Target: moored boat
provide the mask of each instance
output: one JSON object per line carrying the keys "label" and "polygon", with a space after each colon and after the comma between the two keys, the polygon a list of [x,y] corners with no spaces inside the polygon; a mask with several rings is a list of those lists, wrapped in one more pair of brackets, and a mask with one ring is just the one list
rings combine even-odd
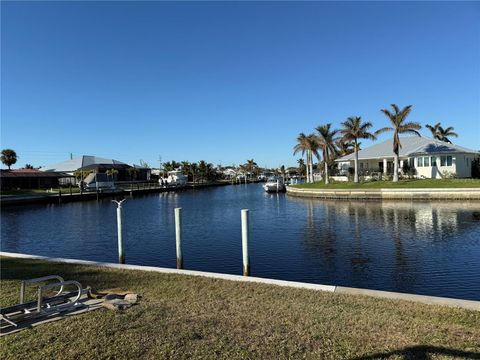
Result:
{"label": "moored boat", "polygon": [[285,192],[286,188],[283,177],[279,177],[275,176],[267,179],[267,181],[263,186],[264,190],[267,192]]}

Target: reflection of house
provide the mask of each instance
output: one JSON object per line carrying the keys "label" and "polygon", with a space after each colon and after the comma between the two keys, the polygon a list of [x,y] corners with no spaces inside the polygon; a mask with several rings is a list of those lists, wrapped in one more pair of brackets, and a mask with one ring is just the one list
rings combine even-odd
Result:
{"label": "reflection of house", "polygon": [[[472,162],[476,157],[480,156],[480,152],[469,149],[456,145],[421,136],[408,136],[399,138],[402,145],[399,151],[399,168],[401,172],[403,167],[408,164],[410,168],[416,168],[416,177],[433,178],[440,178],[452,176],[461,177],[471,177]],[[361,150],[358,153],[359,164],[358,165],[360,174],[367,175],[373,172],[377,172],[386,174],[393,173],[393,162],[394,158],[393,149],[393,138],[383,142]],[[335,160],[341,172],[347,173],[349,168],[353,168],[355,154],[353,153]]]}
{"label": "reflection of house", "polygon": [[43,167],[39,170],[46,171],[63,172],[72,175],[78,171],[90,171],[98,173],[105,173],[109,170],[116,169],[115,176],[116,180],[129,180],[129,175],[127,171],[130,167],[129,165],[117,160],[103,158],[96,156],[83,155],[54,165]]}
{"label": "reflection of house", "polygon": [[0,181],[2,189],[14,189],[18,188],[23,189],[37,189],[58,187],[60,177],[61,178],[67,178],[70,176],[64,173],[39,171],[34,169],[20,169],[16,170],[0,170]]}

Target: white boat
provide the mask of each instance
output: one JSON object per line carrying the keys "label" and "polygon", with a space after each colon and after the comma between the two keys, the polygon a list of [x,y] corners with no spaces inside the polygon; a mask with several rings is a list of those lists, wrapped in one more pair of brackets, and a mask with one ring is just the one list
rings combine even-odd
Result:
{"label": "white boat", "polygon": [[170,171],[167,173],[167,177],[159,180],[160,183],[169,186],[184,186],[187,184],[188,180],[188,176],[184,174],[183,173],[181,169],[177,169],[177,170]]}
{"label": "white boat", "polygon": [[115,185],[113,179],[108,176],[107,174],[103,173],[91,173],[78,185],[86,191],[108,191],[115,190]]}
{"label": "white boat", "polygon": [[275,176],[273,177],[269,177],[263,187],[266,192],[282,192],[286,191],[286,189],[283,177],[279,177]]}

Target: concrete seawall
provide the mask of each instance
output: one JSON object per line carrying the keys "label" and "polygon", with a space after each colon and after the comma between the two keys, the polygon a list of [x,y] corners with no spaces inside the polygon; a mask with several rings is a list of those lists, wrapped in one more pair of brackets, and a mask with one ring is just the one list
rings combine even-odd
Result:
{"label": "concrete seawall", "polygon": [[168,268],[122,264],[100,262],[72,259],[58,258],[54,258],[16,253],[0,252],[0,256],[24,259],[38,260],[79,265],[95,266],[115,269],[148,271],[162,273],[204,277],[232,281],[256,283],[321,291],[351,295],[359,295],[396,300],[410,301],[432,305],[438,305],[461,308],[480,311],[480,301],[421,295],[375,290],[328,285],[298,282],[246,276],[217,273],[189,270],[180,270]]}
{"label": "concrete seawall", "polygon": [[288,195],[302,197],[329,199],[362,200],[408,200],[412,201],[423,200],[480,200],[480,188],[406,188],[404,189],[400,188],[392,189],[388,188],[376,189],[316,189],[300,188],[288,186],[287,191]]}

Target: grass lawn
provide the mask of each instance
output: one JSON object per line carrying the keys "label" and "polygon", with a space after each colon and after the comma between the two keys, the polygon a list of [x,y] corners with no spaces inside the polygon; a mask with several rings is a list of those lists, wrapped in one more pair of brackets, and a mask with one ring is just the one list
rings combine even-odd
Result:
{"label": "grass lawn", "polygon": [[392,188],[480,188],[480,179],[413,179],[411,180],[401,180],[396,183],[389,181],[369,181],[356,184],[352,182],[331,182],[328,186],[323,182],[319,182],[307,184],[293,185],[293,187],[315,189],[315,188],[322,189],[369,189]]}
{"label": "grass lawn", "polygon": [[1,338],[0,343],[2,359],[54,359],[58,358],[81,359],[182,359],[186,358],[263,359],[308,358],[372,359],[380,357],[391,359],[420,358],[480,358],[480,312],[397,301],[256,284],[177,275],[107,269],[75,265],[46,263],[40,261],[2,258],[1,269],[1,306],[9,305],[18,302],[19,280],[50,274],[58,274],[98,289],[121,287],[143,295],[139,304],[120,314],[104,309],[46,324]]}

